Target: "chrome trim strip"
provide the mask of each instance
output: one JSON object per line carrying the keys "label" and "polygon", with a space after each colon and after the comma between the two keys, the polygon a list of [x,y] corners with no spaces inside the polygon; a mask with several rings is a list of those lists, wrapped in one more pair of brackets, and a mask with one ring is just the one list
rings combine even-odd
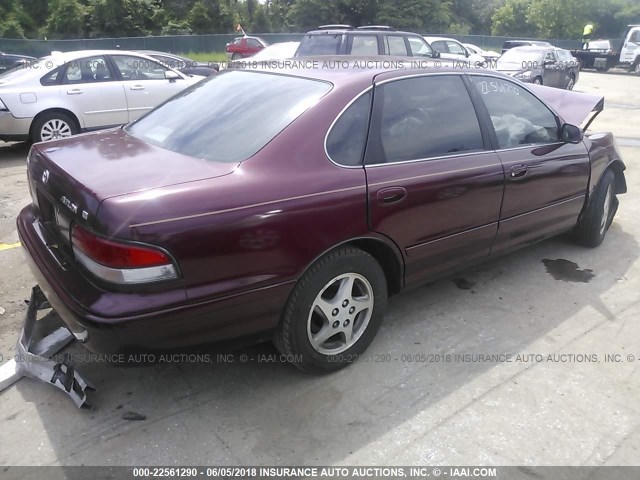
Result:
{"label": "chrome trim strip", "polygon": [[343,192],[361,189],[366,189],[366,185],[361,185],[359,186],[351,187],[328,191],[302,195],[264,202],[216,211],[206,212],[203,213],[171,218],[129,225],[130,228],[141,227],[177,221],[198,218],[232,212],[256,207],[267,206],[279,203],[290,201]]}
{"label": "chrome trim strip", "polygon": [[[327,145],[328,137],[332,131],[335,125],[342,116],[351,105],[357,101],[360,97],[373,90],[373,85],[371,85],[355,96],[340,112],[333,121],[329,127],[325,136],[324,141],[324,151],[326,156],[331,162],[337,166],[342,168],[355,169],[359,169],[363,168],[363,164],[356,166],[349,166],[340,164],[334,161],[331,157],[328,152]],[[372,108],[370,108],[369,117],[369,122],[371,120]],[[367,139],[365,139],[365,147],[366,143]]]}
{"label": "chrome trim strip", "polygon": [[[433,157],[422,158],[418,159],[401,161],[397,162],[388,162],[366,165],[365,166],[367,169],[372,168],[376,168],[380,167],[415,163],[424,162],[428,162],[436,160],[445,160],[451,158],[468,157],[472,157],[484,154],[496,153],[494,150],[474,150],[455,154],[445,155],[441,155]],[[499,164],[500,162],[495,163]]]}

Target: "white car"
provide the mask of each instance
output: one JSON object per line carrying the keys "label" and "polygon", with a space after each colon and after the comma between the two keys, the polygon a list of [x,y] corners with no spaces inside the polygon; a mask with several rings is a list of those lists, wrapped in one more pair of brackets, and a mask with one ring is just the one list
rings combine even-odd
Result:
{"label": "white car", "polygon": [[496,51],[492,51],[485,50],[473,44],[464,43],[462,44],[466,49],[466,50],[473,54],[481,55],[485,60],[490,61],[496,60],[502,55]]}
{"label": "white car", "polygon": [[66,137],[82,132],[121,125],[135,120],[158,105],[204,77],[185,75],[160,63],[149,56],[134,52],[101,50],[95,51],[55,52],[48,56],[0,75],[0,141],[20,141],[29,140],[37,142]]}
{"label": "white car", "polygon": [[442,37],[430,37],[426,36],[424,38],[434,50],[440,52],[440,58],[466,62],[470,63],[472,67],[485,63],[485,58],[482,56],[468,51],[463,45],[463,44],[454,39]]}
{"label": "white car", "polygon": [[276,60],[293,58],[299,46],[300,42],[281,42],[279,43],[271,44],[256,54],[249,58],[252,60],[256,60],[260,61],[265,60]]}

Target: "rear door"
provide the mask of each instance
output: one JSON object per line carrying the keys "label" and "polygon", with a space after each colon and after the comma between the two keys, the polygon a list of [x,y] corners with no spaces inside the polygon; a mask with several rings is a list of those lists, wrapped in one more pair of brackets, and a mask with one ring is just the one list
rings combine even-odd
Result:
{"label": "rear door", "polygon": [[370,133],[365,156],[365,168],[367,177],[370,229],[390,237],[405,254],[407,285],[432,276],[466,262],[488,256],[497,228],[504,183],[503,168],[497,156],[488,145],[463,79],[459,74],[380,80],[375,87]]}
{"label": "rear door", "polygon": [[182,77],[175,79],[165,79],[165,73],[171,70],[157,61],[131,55],[111,55],[111,58],[123,85],[128,107],[128,121],[135,120],[169,98],[183,90],[187,85],[187,80]]}
{"label": "rear door", "polygon": [[559,119],[545,104],[522,86],[502,77],[469,75],[471,82],[476,88],[475,93],[486,107],[496,136],[497,153],[504,166],[505,174],[505,188],[499,229],[494,248],[495,252],[505,251],[521,244],[534,242],[573,227],[584,204],[590,172],[589,157],[584,143],[570,144],[559,140]]}
{"label": "rear door", "polygon": [[98,55],[75,60],[68,63],[64,71],[59,89],[61,98],[80,118],[82,126],[89,129],[123,124],[128,122],[127,101],[122,84],[118,79],[104,56]]}

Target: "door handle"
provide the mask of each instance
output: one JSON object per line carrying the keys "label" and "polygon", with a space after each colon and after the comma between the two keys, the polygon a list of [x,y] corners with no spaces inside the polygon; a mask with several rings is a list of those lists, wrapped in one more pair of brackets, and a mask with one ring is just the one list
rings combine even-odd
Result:
{"label": "door handle", "polygon": [[407,196],[407,192],[405,188],[401,187],[390,187],[382,189],[377,192],[377,197],[378,203],[385,205],[396,203],[401,201]]}
{"label": "door handle", "polygon": [[143,90],[146,88],[142,85],[134,85],[130,87],[130,90]]}
{"label": "door handle", "polygon": [[519,178],[523,177],[527,174],[528,170],[528,166],[526,165],[519,165],[511,167],[510,174],[511,178]]}
{"label": "door handle", "polygon": [[67,91],[67,95],[79,95],[83,93],[83,90],[79,89],[72,89]]}

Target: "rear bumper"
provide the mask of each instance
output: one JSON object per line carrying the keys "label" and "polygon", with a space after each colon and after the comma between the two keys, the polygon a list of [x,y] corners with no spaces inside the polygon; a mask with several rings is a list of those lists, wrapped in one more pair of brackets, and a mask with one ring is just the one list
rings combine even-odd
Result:
{"label": "rear bumper", "polygon": [[0,111],[0,140],[7,141],[21,141],[28,140],[31,125],[33,118],[16,118],[8,111]]}
{"label": "rear bumper", "polygon": [[182,286],[177,286],[175,290],[158,293],[128,293],[107,291],[93,284],[83,271],[72,265],[61,266],[40,238],[34,227],[37,222],[32,206],[28,206],[19,214],[17,222],[19,237],[25,249],[27,262],[38,284],[54,309],[77,339],[90,350],[97,353],[117,353],[144,350],[163,350],[214,342],[247,336],[268,338],[278,322],[283,306],[293,286],[292,282],[250,291],[241,294],[209,300],[195,304],[187,303]]}

